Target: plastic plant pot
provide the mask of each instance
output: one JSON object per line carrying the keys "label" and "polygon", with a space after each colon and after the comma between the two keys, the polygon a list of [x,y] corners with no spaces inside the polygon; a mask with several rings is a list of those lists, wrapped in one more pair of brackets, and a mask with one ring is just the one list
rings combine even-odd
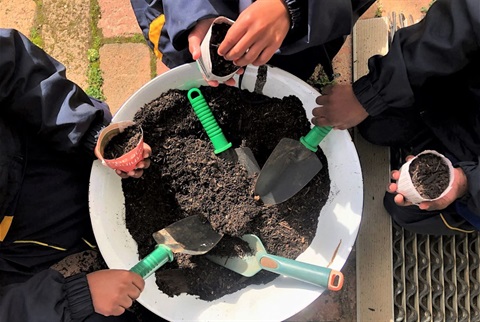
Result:
{"label": "plastic plant pot", "polygon": [[232,72],[226,75],[217,75],[213,73],[213,69],[212,54],[211,49],[212,33],[212,29],[215,25],[224,24],[231,25],[235,22],[225,17],[217,17],[212,23],[208,31],[201,44],[201,57],[197,61],[201,72],[204,77],[208,82],[214,80],[221,83],[226,81],[232,78],[240,68],[240,67],[237,68]]}
{"label": "plastic plant pot", "polygon": [[[416,156],[405,163],[400,169],[400,175],[397,181],[397,192],[403,195],[406,199],[414,204],[418,204],[424,201],[432,201],[437,200],[445,196],[450,190],[452,186],[454,176],[453,171],[453,166],[450,160],[443,155],[433,150],[425,150]],[[422,196],[420,192],[417,189],[412,181],[410,170],[413,161],[419,157],[426,154],[432,154],[439,157],[439,159],[442,163],[448,167],[449,175],[449,180],[447,188],[436,198],[429,198]]]}
{"label": "plastic plant pot", "polygon": [[131,121],[125,121],[121,122],[113,123],[103,129],[100,134],[95,149],[95,153],[106,167],[127,172],[135,169],[137,164],[143,159],[143,131],[140,126],[141,136],[136,146],[131,150],[119,157],[114,159],[105,159],[104,154],[105,148],[112,138],[121,133],[128,127],[134,125],[135,123]]}

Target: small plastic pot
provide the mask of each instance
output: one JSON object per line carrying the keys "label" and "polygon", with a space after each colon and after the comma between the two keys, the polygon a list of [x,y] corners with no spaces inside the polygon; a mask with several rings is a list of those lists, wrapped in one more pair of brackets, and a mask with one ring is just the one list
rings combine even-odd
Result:
{"label": "small plastic pot", "polygon": [[[397,182],[397,192],[403,195],[406,199],[414,204],[418,204],[424,201],[433,201],[441,198],[450,191],[452,186],[454,175],[453,170],[453,166],[450,160],[443,155],[433,150],[425,150],[404,164],[400,169],[400,176]],[[413,161],[423,154],[433,154],[441,158],[441,161],[448,167],[449,171],[449,183],[447,188],[437,197],[433,199],[426,198],[421,195],[417,190],[414,185],[410,173],[410,167]]]}
{"label": "small plastic pot", "polygon": [[233,77],[240,68],[240,67],[236,68],[235,71],[227,75],[215,75],[212,71],[212,67],[213,65],[211,57],[211,50],[210,46],[212,35],[212,29],[215,24],[224,24],[233,25],[234,21],[225,17],[220,16],[215,19],[209,29],[201,44],[201,57],[197,60],[197,64],[198,64],[203,77],[208,81],[214,80],[222,83]]}
{"label": "small plastic pot", "polygon": [[115,159],[105,159],[104,154],[105,148],[112,138],[121,133],[128,127],[134,125],[135,123],[131,121],[123,121],[121,122],[113,123],[104,128],[100,133],[95,149],[95,153],[102,162],[105,165],[113,169],[128,172],[135,169],[137,164],[143,159],[143,130],[140,126],[141,136],[138,143],[135,148]]}

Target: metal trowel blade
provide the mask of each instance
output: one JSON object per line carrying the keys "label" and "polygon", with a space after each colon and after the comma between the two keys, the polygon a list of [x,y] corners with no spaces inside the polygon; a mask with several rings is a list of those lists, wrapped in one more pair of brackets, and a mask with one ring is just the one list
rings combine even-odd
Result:
{"label": "metal trowel blade", "polygon": [[234,163],[238,163],[244,166],[249,174],[251,175],[255,173],[260,173],[260,167],[257,162],[250,148],[246,147],[240,147],[233,149],[231,148],[219,154],[219,157]]}
{"label": "metal trowel blade", "polygon": [[244,276],[249,277],[253,276],[261,270],[263,270],[259,262],[259,257],[267,253],[264,247],[258,237],[248,234],[241,237],[244,241],[248,242],[249,246],[254,253],[250,255],[240,257],[236,256],[226,257],[207,254],[206,257],[211,261]]}
{"label": "metal trowel blade", "polygon": [[214,247],[220,240],[223,236],[215,231],[207,220],[197,215],[194,215],[178,221],[159,231],[152,234],[157,243],[165,245],[171,249],[173,253],[181,253],[193,255],[197,255],[204,254]]}
{"label": "metal trowel blade", "polygon": [[304,186],[308,184],[317,173],[322,169],[323,165],[315,153],[306,148],[300,141],[287,138],[283,138],[272,152],[264,166],[261,170],[256,182],[255,188],[255,192],[262,200],[266,204],[277,204],[286,201],[300,191]]}

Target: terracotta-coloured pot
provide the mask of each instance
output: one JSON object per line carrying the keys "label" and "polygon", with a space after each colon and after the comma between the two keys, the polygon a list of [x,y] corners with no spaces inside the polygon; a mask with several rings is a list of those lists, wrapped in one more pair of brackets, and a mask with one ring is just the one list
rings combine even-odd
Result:
{"label": "terracotta-coloured pot", "polygon": [[113,169],[128,172],[135,169],[137,164],[143,159],[143,130],[140,128],[142,135],[136,147],[118,158],[112,159],[106,159],[103,157],[105,148],[112,138],[123,131],[128,127],[134,125],[135,123],[131,121],[125,121],[121,122],[113,123],[103,129],[100,133],[95,149],[95,153],[99,158],[103,164]]}

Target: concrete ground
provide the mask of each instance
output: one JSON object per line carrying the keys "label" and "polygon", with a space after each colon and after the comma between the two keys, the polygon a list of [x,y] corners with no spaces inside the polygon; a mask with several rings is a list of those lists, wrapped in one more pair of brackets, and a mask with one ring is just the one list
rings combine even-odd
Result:
{"label": "concrete ground", "polygon": [[[144,41],[128,0],[71,0],[67,1],[57,0],[0,0],[0,28],[16,28],[32,39],[40,35],[42,48],[67,67],[67,76],[85,89],[91,86],[87,75],[91,61],[95,59],[96,55],[92,55],[90,49],[95,48],[95,42],[100,43],[98,54],[98,65],[103,77],[102,93],[114,114],[126,100],[144,84],[157,75],[167,70],[161,62],[157,61],[149,48]],[[325,292],[309,306],[287,321],[338,321],[347,322],[356,320],[356,286],[355,251],[354,249],[342,271],[346,278],[343,290],[339,292]],[[403,13],[407,16],[411,15],[414,20],[421,19],[423,8],[427,8],[432,0],[378,0],[361,19],[365,19],[380,15],[389,17],[392,12]],[[338,82],[350,82],[352,78],[352,54],[350,37],[335,60],[335,72],[339,74]],[[92,36],[97,29],[97,37]]]}

